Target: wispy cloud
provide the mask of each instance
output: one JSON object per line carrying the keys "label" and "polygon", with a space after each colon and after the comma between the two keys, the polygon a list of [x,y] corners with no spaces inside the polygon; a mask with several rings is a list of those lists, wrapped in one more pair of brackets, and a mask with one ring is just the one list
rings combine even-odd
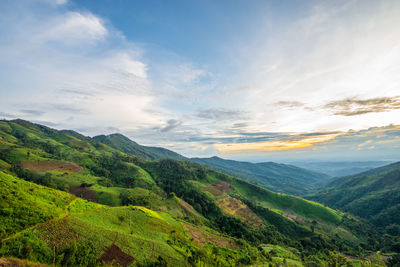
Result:
{"label": "wispy cloud", "polygon": [[238,120],[247,118],[247,115],[245,111],[232,109],[222,108],[210,108],[208,109],[202,109],[198,110],[195,114],[196,117],[204,119],[210,119],[219,121],[222,120]]}
{"label": "wispy cloud", "polygon": [[375,113],[384,112],[397,109],[400,109],[400,99],[399,95],[394,97],[382,97],[366,99],[360,99],[356,97],[348,98],[342,100],[338,100],[330,102],[323,107],[328,109],[335,115],[351,116],[355,116],[364,114],[369,113]]}
{"label": "wispy cloud", "polygon": [[280,101],[275,104],[276,105],[280,107],[295,108],[303,107],[305,104],[299,101]]}
{"label": "wispy cloud", "polygon": [[166,132],[170,131],[175,128],[181,125],[182,123],[183,122],[173,119],[169,120],[168,120],[165,126],[161,128],[160,132]]}
{"label": "wispy cloud", "polygon": [[42,115],[46,113],[47,112],[39,110],[27,109],[23,109],[19,111],[21,112],[25,115],[33,115],[38,116]]}

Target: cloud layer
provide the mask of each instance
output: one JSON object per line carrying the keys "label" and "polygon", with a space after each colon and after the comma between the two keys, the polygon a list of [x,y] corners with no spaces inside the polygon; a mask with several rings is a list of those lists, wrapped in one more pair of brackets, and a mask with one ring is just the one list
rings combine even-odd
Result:
{"label": "cloud layer", "polygon": [[[374,138],[365,140],[352,132],[369,134],[383,128],[386,144],[397,139],[397,126],[400,115],[400,45],[400,1],[359,1],[311,2],[283,12],[270,4],[258,4],[262,15],[244,14],[246,28],[232,30],[238,38],[210,40],[204,37],[204,44],[217,47],[221,53],[215,57],[201,57],[206,51],[198,51],[192,58],[181,55],[179,49],[161,47],[157,44],[135,41],[113,25],[113,21],[80,7],[78,1],[27,0],[26,5],[7,0],[0,4],[0,116],[11,119],[19,117],[43,123],[56,128],[72,128],[91,135],[120,131],[142,144],[165,146],[189,156],[236,155],[270,156],[322,151],[324,145],[347,144],[350,148],[364,149],[379,146]],[[211,10],[204,1],[203,10]],[[365,142],[359,143],[356,138],[361,138]]]}

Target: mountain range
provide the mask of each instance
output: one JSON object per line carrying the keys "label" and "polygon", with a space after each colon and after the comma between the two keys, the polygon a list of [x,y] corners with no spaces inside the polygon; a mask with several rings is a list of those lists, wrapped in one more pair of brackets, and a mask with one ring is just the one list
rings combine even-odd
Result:
{"label": "mountain range", "polygon": [[226,160],[218,157],[204,158],[187,158],[179,154],[164,148],[142,146],[120,134],[95,136],[93,139],[126,153],[151,160],[156,159],[165,159],[167,158],[179,160],[185,160],[200,163],[214,170],[223,172],[230,175],[244,179],[257,184],[271,190],[300,196],[308,193],[317,188],[317,184],[329,178],[330,176],[294,166],[285,164],[280,164],[272,162],[254,163],[230,160]]}

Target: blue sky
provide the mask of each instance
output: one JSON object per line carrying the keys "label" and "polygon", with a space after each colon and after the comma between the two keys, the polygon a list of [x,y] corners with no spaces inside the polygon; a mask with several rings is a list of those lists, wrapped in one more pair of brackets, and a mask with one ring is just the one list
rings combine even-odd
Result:
{"label": "blue sky", "polygon": [[396,160],[399,148],[400,86],[400,1],[390,1],[203,1],[45,0],[0,1],[0,116],[8,119],[21,118],[45,124],[58,129],[73,129],[90,136],[107,133],[121,132],[141,144],[163,146],[189,156],[213,156],[257,160],[334,159],[345,154],[348,159],[377,160]]}

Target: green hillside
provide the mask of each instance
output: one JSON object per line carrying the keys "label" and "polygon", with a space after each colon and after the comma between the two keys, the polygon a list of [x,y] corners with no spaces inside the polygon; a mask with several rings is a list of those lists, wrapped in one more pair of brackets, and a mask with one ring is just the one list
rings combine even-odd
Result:
{"label": "green hillside", "polygon": [[[190,233],[182,222],[178,221],[166,213],[152,210],[138,206],[108,207],[83,200],[66,193],[33,184],[0,172],[0,185],[2,198],[12,191],[6,202],[2,202],[1,207],[2,214],[0,227],[3,234],[1,238],[0,256],[15,257],[37,262],[67,266],[92,266],[103,261],[110,264],[113,259],[115,264],[145,266],[153,264],[157,266],[164,264],[172,266],[183,266],[188,263],[199,264],[211,264],[211,259],[215,259],[225,265],[230,265],[247,260],[246,247],[241,251],[216,246],[211,243],[201,247],[191,240]],[[234,240],[212,233],[206,229],[193,227],[199,232],[213,236],[216,241],[220,240],[236,244]],[[8,220],[4,214],[7,210],[12,216],[13,220]],[[263,257],[256,250],[254,256]],[[216,251],[221,252],[215,257]],[[14,222],[18,222],[17,228]]]}
{"label": "green hillside", "polygon": [[319,266],[323,264],[354,261],[380,250],[386,253],[393,253],[393,245],[369,224],[364,221],[314,202],[282,193],[276,193],[237,178],[207,168],[197,163],[172,159],[150,160],[128,154],[73,131],[59,131],[22,120],[0,121],[0,199],[1,238],[0,257],[25,259],[30,261],[63,266],[93,266],[101,262],[140,266],[207,266],[211,265],[228,266],[242,265],[291,264],[295,266]]}
{"label": "green hillside", "polygon": [[324,189],[308,198],[319,201],[328,205],[334,208],[338,208],[356,215],[367,219],[372,223],[380,227],[389,227],[389,229],[398,229],[400,234],[400,162],[398,162],[355,175],[335,178],[327,182]]}
{"label": "green hillside", "polygon": [[291,165],[274,163],[274,162],[253,163],[230,160],[226,160],[218,157],[213,157],[209,158],[193,158],[190,160],[204,164],[210,168],[247,180],[274,191],[300,196],[310,192],[315,189],[317,183],[329,178],[329,176],[324,174],[311,171]]}

